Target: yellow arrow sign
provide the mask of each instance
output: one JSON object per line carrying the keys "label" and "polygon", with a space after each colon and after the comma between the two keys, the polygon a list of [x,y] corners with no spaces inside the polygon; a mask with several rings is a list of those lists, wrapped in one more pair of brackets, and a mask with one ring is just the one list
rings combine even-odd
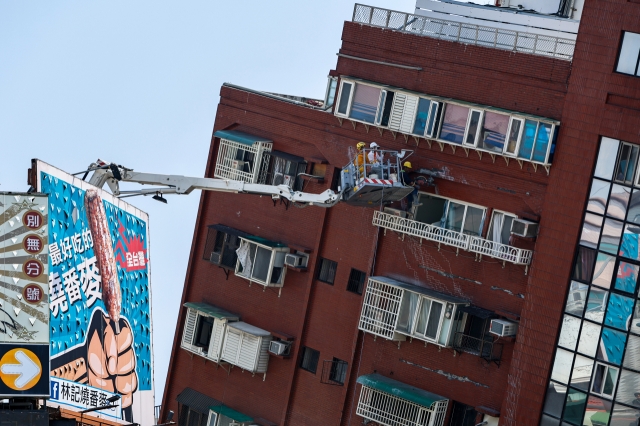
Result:
{"label": "yellow arrow sign", "polygon": [[0,360],[0,379],[10,388],[19,391],[27,390],[36,385],[40,378],[42,373],[42,365],[36,354],[29,350],[24,348],[15,348],[4,354]]}

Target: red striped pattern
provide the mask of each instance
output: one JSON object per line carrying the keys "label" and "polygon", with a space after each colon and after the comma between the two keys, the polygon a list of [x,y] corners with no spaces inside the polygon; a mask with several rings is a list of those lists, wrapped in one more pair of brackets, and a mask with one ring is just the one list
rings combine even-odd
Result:
{"label": "red striped pattern", "polygon": [[387,185],[393,185],[393,181],[392,180],[376,179],[365,178],[364,181],[366,183],[382,184]]}

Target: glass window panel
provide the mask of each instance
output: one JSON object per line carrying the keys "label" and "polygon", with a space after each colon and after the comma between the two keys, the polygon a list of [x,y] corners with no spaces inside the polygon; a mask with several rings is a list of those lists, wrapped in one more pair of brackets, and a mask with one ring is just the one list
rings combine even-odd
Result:
{"label": "glass window panel", "polygon": [[397,330],[407,333],[412,333],[419,299],[419,295],[410,291],[404,291],[402,296],[401,307],[398,317],[397,324]]}
{"label": "glass window panel", "polygon": [[468,205],[464,222],[464,233],[471,235],[481,236],[484,223],[484,216],[486,210],[471,206]]}
{"label": "glass window panel", "polygon": [[565,312],[578,316],[582,316],[584,310],[585,304],[587,298],[587,294],[589,287],[588,285],[575,281],[571,281],[566,305]]}
{"label": "glass window panel", "polygon": [[589,397],[588,404],[586,408],[584,418],[581,424],[583,425],[600,426],[607,426],[611,411],[612,403],[606,400],[594,397]]}
{"label": "glass window panel", "polygon": [[579,332],[581,323],[580,319],[568,315],[564,315],[559,338],[558,345],[567,349],[574,351],[576,347]]}
{"label": "glass window panel", "polygon": [[425,133],[426,136],[433,136],[437,126],[436,118],[442,104],[435,101],[431,103],[431,107],[428,120],[427,127]]}
{"label": "glass window panel", "polygon": [[598,349],[597,358],[604,361],[617,365],[620,365],[622,361],[622,355],[626,341],[626,333],[604,327],[602,333],[600,344]]}
{"label": "glass window panel", "polygon": [[346,115],[350,96],[352,87],[352,83],[343,82],[342,87],[342,91],[341,89],[340,99],[338,107],[338,113],[341,114]]}
{"label": "glass window panel", "polygon": [[567,387],[562,385],[558,383],[550,382],[547,391],[543,410],[544,412],[555,416],[560,417],[566,396],[567,391]]}
{"label": "glass window panel", "polygon": [[620,380],[618,384],[615,400],[619,402],[635,406],[640,408],[640,374],[626,370],[622,370],[620,374]]}
{"label": "glass window panel", "polygon": [[634,313],[631,319],[630,331],[633,333],[639,334],[640,336],[640,303],[636,303],[636,307],[634,309]]}
{"label": "glass window panel", "polygon": [[511,126],[509,130],[509,135],[508,144],[505,150],[506,153],[515,155],[517,147],[518,140],[522,126],[523,120],[517,119],[511,119]]}
{"label": "glass window panel", "polygon": [[591,357],[595,357],[598,345],[600,334],[601,326],[585,321],[582,325],[582,329],[578,345],[578,352]]}
{"label": "glass window panel", "polygon": [[425,333],[425,336],[432,339],[436,338],[443,308],[443,304],[439,302],[433,301],[431,305],[431,309],[429,313],[429,319],[427,325],[427,329]]}
{"label": "glass window panel", "polygon": [[622,239],[622,243],[620,247],[620,255],[628,258],[636,260],[640,260],[640,254],[638,241],[638,237],[640,233],[640,227],[631,224],[627,224],[624,228],[624,233]]}
{"label": "glass window panel", "polygon": [[640,34],[624,31],[622,44],[616,68],[617,72],[634,75],[636,74],[636,70],[638,59],[640,52]]}
{"label": "glass window panel", "polygon": [[638,146],[629,144],[623,143],[619,152],[614,180],[625,183],[630,184],[632,183],[635,170],[637,165],[638,151]]}
{"label": "glass window panel", "polygon": [[606,218],[604,224],[602,231],[602,236],[600,241],[599,250],[601,250],[613,254],[617,254],[620,243],[623,227],[623,223],[619,221]]}
{"label": "glass window panel", "polygon": [[589,197],[587,206],[587,210],[596,213],[601,214],[605,214],[605,208],[609,194],[610,183],[597,179],[593,179]]}
{"label": "glass window panel", "polygon": [[599,289],[595,287],[592,287],[589,296],[585,313],[585,318],[602,324],[604,318],[604,314],[607,304],[607,300],[609,293],[605,290]]}
{"label": "glass window panel", "polygon": [[601,142],[594,176],[611,181],[612,178],[617,156],[619,144],[619,140],[610,139],[610,138],[603,137]]}
{"label": "glass window panel", "polygon": [[413,133],[419,135],[424,135],[428,118],[431,101],[427,99],[419,98],[418,106],[415,120],[414,122]]}
{"label": "glass window panel", "polygon": [[337,85],[337,79],[335,78],[329,78],[328,87],[327,93],[325,101],[324,108],[327,108],[333,105],[335,100],[335,96]]}
{"label": "glass window panel", "polygon": [[[609,426],[638,426],[638,419],[640,419],[640,410],[633,408],[623,406],[619,404],[615,404],[610,421]],[[632,404],[635,406],[640,407],[640,399],[637,404]]]}
{"label": "glass window panel", "polygon": [[420,311],[419,312],[416,333],[423,335],[425,334],[427,322],[429,315],[429,311],[431,303],[431,299],[422,298],[421,301]]}
{"label": "glass window panel", "polygon": [[635,290],[640,266],[622,261],[618,264],[618,267],[615,284],[615,288],[622,291],[630,293],[635,293]]}
{"label": "glass window panel", "polygon": [[552,127],[551,124],[545,123],[540,123],[535,143],[532,160],[539,162],[545,162],[546,160],[547,152],[550,140]]}
{"label": "glass window panel", "polygon": [[611,285],[612,280],[615,268],[615,257],[602,253],[598,252],[596,260],[592,283],[601,287],[609,289]]}
{"label": "glass window panel", "polygon": [[554,418],[547,415],[543,414],[541,418],[540,426],[559,426],[560,424],[560,420]]}
{"label": "glass window panel", "polygon": [[626,212],[628,207],[631,189],[617,184],[612,185],[611,193],[609,199],[609,203],[607,209],[607,215],[621,220],[625,220]]}
{"label": "glass window panel", "polygon": [[587,247],[592,248],[597,248],[598,241],[602,226],[603,218],[594,214],[587,213],[583,224],[582,231],[580,239],[580,244]]}
{"label": "glass window panel", "polygon": [[576,424],[580,424],[583,418],[587,401],[587,394],[570,388],[568,389],[563,416],[563,420]]}
{"label": "glass window panel", "polygon": [[481,113],[480,111],[476,111],[472,110],[470,114],[470,118],[469,120],[467,136],[465,142],[466,146],[467,145],[475,146],[478,129],[480,123]]}
{"label": "glass window panel", "polygon": [[611,293],[609,299],[606,316],[605,317],[605,325],[623,330],[627,330],[631,318],[635,300],[615,293]]}
{"label": "glass window panel", "polygon": [[466,205],[450,201],[448,203],[447,214],[444,223],[442,227],[447,229],[454,230],[460,232],[462,229]]}
{"label": "glass window panel", "polygon": [[627,221],[635,223],[640,225],[640,190],[636,189],[632,193],[629,204],[627,219]]}
{"label": "glass window panel", "polygon": [[498,153],[502,153],[503,151],[509,122],[509,116],[488,111],[486,111],[484,115],[483,125],[481,130],[480,139],[478,143],[479,148]]}
{"label": "glass window panel", "polygon": [[640,371],[640,337],[629,335],[623,363],[623,367],[635,370]]}
{"label": "glass window panel", "polygon": [[356,84],[355,91],[349,115],[350,118],[363,121],[370,123],[374,123],[381,91],[382,89],[362,84]]}
{"label": "glass window panel", "polygon": [[585,247],[579,246],[573,271],[573,278],[580,281],[591,282],[592,274],[593,269],[596,257],[596,251]]}
{"label": "glass window panel", "polygon": [[571,386],[575,387],[584,391],[589,391],[589,383],[591,379],[594,361],[591,359],[580,355],[576,355],[573,367],[572,369],[571,382],[570,381]]}
{"label": "glass window panel", "polygon": [[446,106],[442,127],[440,133],[440,139],[457,144],[462,144],[463,139],[467,125],[467,122],[469,114],[469,108],[447,103]]}
{"label": "glass window panel", "polygon": [[529,120],[526,120],[525,123],[524,130],[520,147],[518,154],[518,157],[528,160],[531,159],[538,122]]}
{"label": "glass window panel", "polygon": [[573,360],[573,353],[560,348],[559,347],[556,351],[555,361],[553,366],[551,375],[551,379],[562,383],[567,385],[569,381],[569,377]]}

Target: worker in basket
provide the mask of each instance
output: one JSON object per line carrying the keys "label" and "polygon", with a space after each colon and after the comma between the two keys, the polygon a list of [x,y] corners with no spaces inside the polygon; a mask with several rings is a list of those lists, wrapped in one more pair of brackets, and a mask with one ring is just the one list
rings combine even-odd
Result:
{"label": "worker in basket", "polygon": [[376,178],[384,179],[386,178],[383,174],[383,168],[384,154],[380,150],[380,146],[375,142],[370,143],[370,151],[367,157],[368,163],[372,165],[370,169],[369,177],[374,177],[370,175],[375,175]]}
{"label": "worker in basket", "polygon": [[356,158],[352,161],[354,165],[358,171],[360,176],[362,176],[364,172],[364,168],[365,160],[364,153],[363,149],[367,146],[364,142],[358,142],[356,146],[357,150]]}

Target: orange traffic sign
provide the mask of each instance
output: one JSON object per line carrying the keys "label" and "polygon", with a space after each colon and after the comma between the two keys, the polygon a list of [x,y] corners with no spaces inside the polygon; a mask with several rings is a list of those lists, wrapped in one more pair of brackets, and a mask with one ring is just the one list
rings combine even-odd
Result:
{"label": "orange traffic sign", "polygon": [[5,385],[14,390],[19,391],[27,391],[36,385],[39,381],[42,374],[42,365],[37,355],[28,349],[20,347],[17,347],[6,352],[0,360],[0,378]]}

